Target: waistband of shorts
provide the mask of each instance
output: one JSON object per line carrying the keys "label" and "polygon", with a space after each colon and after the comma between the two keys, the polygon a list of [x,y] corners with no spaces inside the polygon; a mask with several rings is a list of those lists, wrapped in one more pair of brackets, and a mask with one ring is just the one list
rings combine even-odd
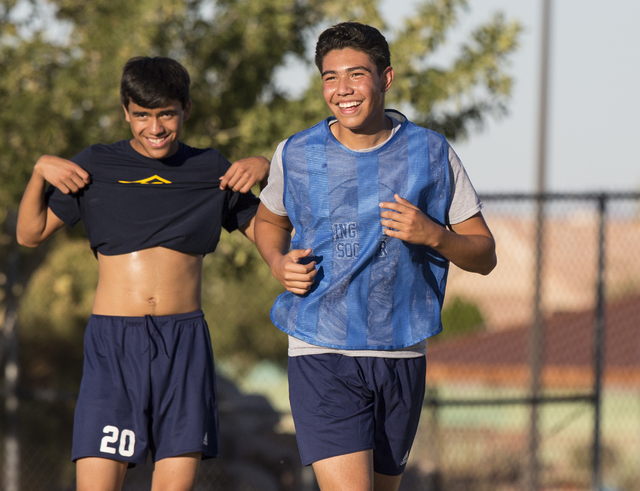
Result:
{"label": "waistband of shorts", "polygon": [[98,320],[103,319],[115,320],[126,323],[144,323],[147,318],[149,318],[160,323],[168,321],[186,321],[204,318],[204,314],[202,310],[198,310],[190,312],[159,316],[150,315],[140,316],[117,316],[97,314],[91,314],[90,319]]}

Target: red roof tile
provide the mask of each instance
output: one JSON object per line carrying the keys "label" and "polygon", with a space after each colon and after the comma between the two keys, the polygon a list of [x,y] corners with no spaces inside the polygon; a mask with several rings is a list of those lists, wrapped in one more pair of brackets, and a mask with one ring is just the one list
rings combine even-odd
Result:
{"label": "red roof tile", "polygon": [[[526,378],[530,329],[528,325],[495,332],[471,334],[455,339],[430,343],[427,351],[428,377],[433,382],[433,377],[473,379],[476,375],[482,378],[504,379],[510,370],[514,379]],[[593,310],[573,313],[555,314],[544,322],[544,365],[547,375],[555,373],[555,377],[567,377],[572,380],[580,377],[586,385],[593,378],[595,315]],[[631,376],[633,371],[640,378],[640,297],[636,296],[623,300],[609,303],[605,310],[605,350],[604,363],[605,375],[617,378]]]}

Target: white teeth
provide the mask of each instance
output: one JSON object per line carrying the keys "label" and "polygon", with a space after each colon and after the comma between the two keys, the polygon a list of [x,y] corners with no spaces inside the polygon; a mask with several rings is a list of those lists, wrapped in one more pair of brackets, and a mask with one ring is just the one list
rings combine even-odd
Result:
{"label": "white teeth", "polygon": [[352,102],[345,102],[339,103],[339,107],[342,108],[346,108],[358,106],[362,103],[358,101],[354,101]]}
{"label": "white teeth", "polygon": [[154,144],[158,144],[162,143],[165,139],[166,138],[162,138],[156,139],[148,138],[149,141]]}

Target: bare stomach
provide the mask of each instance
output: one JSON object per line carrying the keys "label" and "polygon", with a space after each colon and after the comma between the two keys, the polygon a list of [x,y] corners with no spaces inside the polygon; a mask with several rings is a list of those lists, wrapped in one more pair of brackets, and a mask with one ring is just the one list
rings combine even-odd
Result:
{"label": "bare stomach", "polygon": [[170,315],[200,310],[201,303],[202,256],[190,255],[160,247],[156,247],[123,255],[109,256],[98,254],[99,272],[99,279],[93,306],[93,314],[121,316]]}

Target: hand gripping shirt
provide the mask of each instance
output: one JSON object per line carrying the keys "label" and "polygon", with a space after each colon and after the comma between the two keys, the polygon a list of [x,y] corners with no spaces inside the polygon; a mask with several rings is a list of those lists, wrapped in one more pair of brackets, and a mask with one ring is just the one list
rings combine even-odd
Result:
{"label": "hand gripping shirt", "polygon": [[255,215],[259,201],[252,193],[242,194],[219,189],[220,179],[231,165],[217,150],[192,148],[181,143],[177,152],[169,158],[160,160],[145,157],[133,149],[127,139],[109,145],[97,144],[85,149],[72,159],[92,176],[90,184],[78,193],[67,195],[52,187],[47,191],[48,205],[61,220],[71,226],[82,220],[92,249],[104,255],[119,255],[159,246],[185,253],[203,255],[214,251],[218,243],[222,227],[229,231],[236,230]]}
{"label": "hand gripping shirt", "polygon": [[286,291],[276,299],[270,315],[274,324],[288,334],[314,345],[343,349],[388,350],[411,346],[442,330],[440,316],[449,264],[447,260],[431,248],[406,243],[383,234],[379,202],[393,201],[396,193],[412,202],[433,220],[444,226],[450,202],[448,146],[443,136],[404,120],[399,130],[383,145],[375,151],[363,153],[350,150],[334,138],[327,120],[290,138],[286,143],[283,154],[284,184],[284,203],[295,232],[291,249],[311,248],[318,271],[315,284],[308,294],[299,296]]}

